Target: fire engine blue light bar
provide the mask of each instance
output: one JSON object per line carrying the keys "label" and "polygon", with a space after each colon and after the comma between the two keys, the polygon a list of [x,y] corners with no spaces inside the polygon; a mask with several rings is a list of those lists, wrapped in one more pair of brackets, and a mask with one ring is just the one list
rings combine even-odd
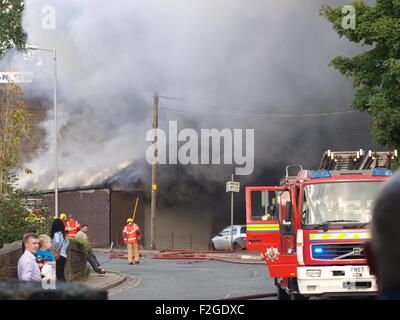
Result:
{"label": "fire engine blue light bar", "polygon": [[374,170],[372,174],[374,176],[392,176],[392,170],[388,169],[385,169],[378,168],[374,169]]}
{"label": "fire engine blue light bar", "polygon": [[313,179],[324,178],[328,178],[332,176],[328,170],[315,170],[311,172],[311,174],[310,178]]}

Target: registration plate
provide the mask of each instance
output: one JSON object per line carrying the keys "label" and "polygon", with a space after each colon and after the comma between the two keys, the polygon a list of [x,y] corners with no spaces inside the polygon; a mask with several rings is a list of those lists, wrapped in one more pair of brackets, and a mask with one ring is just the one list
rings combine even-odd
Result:
{"label": "registration plate", "polygon": [[359,266],[355,266],[357,267],[351,267],[351,274],[353,278],[362,278],[365,270],[365,267]]}

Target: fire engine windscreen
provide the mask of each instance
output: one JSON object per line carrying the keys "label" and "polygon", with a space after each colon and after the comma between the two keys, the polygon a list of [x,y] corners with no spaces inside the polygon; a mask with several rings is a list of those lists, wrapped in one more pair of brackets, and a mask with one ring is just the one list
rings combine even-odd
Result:
{"label": "fire engine windscreen", "polygon": [[328,223],[336,223],[343,226],[350,223],[354,226],[354,223],[367,224],[371,221],[373,203],[380,181],[365,181],[361,182],[342,182],[326,183],[310,184],[306,185],[304,189],[302,213],[302,222],[304,226],[310,226]]}

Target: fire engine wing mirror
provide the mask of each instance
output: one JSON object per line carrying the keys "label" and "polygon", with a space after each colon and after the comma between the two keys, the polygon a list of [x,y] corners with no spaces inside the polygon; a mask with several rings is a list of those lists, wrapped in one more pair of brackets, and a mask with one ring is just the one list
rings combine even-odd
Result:
{"label": "fire engine wing mirror", "polygon": [[291,201],[287,201],[286,203],[285,220],[283,222],[284,225],[290,225],[292,222],[292,203]]}

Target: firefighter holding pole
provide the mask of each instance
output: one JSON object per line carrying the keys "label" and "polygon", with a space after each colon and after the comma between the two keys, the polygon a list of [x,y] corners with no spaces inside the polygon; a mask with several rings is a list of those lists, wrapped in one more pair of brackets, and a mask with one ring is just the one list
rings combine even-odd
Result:
{"label": "firefighter holding pole", "polygon": [[135,216],[138,202],[138,197],[136,201],[133,218],[127,219],[127,225],[123,229],[122,234],[124,241],[127,246],[128,256],[128,262],[131,266],[134,261],[137,265],[140,261],[140,246],[141,232],[139,227],[134,221]]}

